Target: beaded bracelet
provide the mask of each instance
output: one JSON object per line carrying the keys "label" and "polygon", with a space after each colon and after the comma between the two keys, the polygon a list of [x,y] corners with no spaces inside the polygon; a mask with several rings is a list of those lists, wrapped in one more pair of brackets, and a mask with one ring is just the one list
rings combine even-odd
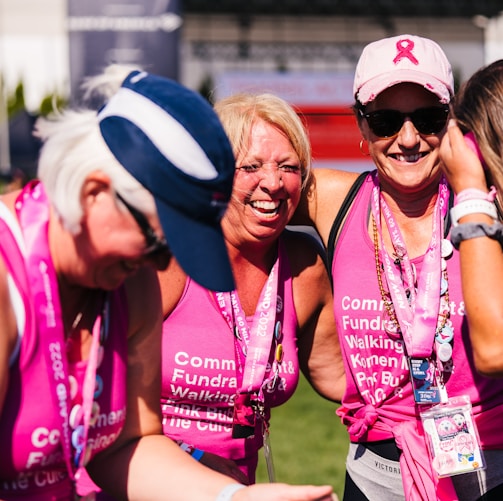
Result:
{"label": "beaded bracelet", "polygon": [[499,222],[495,222],[494,224],[478,223],[463,223],[458,225],[451,230],[451,242],[456,249],[459,249],[461,241],[479,237],[488,237],[498,241],[503,248],[503,224]]}
{"label": "beaded bracelet", "polygon": [[481,200],[485,200],[490,202],[494,202],[497,192],[495,187],[491,185],[489,193],[482,190],[471,188],[465,189],[459,192],[456,196],[456,203],[461,203],[468,200],[475,200],[473,199]]}
{"label": "beaded bracelet", "polygon": [[233,496],[237,491],[242,489],[246,487],[246,486],[242,484],[235,483],[233,484],[229,484],[224,487],[219,493],[216,498],[215,501],[231,501]]}

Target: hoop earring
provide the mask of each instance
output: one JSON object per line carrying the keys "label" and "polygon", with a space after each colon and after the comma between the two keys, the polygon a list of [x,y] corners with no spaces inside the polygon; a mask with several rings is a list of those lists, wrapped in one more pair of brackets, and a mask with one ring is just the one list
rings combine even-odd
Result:
{"label": "hoop earring", "polygon": [[363,156],[369,157],[370,156],[370,152],[367,150],[368,151],[364,151],[364,145],[366,142],[366,140],[365,139],[361,139],[360,144],[359,142],[359,146],[360,152],[361,152]]}

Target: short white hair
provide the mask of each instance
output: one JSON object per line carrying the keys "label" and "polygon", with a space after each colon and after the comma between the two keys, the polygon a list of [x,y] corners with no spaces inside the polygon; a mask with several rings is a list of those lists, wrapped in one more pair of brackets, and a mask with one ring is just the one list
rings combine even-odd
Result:
{"label": "short white hair", "polygon": [[[37,175],[43,183],[49,198],[62,222],[69,231],[75,234],[80,232],[83,213],[81,191],[86,178],[93,170],[102,172],[110,177],[114,190],[119,193],[136,208],[147,215],[156,214],[154,198],[116,159],[105,142],[101,134],[96,110],[85,109],[67,110],[54,113],[46,118],[39,118],[35,125],[35,134],[43,143],[39,158]],[[119,89],[126,76],[135,68],[123,65],[111,65],[101,74],[86,80],[83,85],[85,101],[100,98],[104,103]]]}

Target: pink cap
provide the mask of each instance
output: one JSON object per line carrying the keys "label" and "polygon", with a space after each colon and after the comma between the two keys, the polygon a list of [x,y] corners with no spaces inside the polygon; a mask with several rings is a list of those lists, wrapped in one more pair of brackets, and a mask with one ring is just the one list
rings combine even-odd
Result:
{"label": "pink cap", "polygon": [[412,35],[404,34],[370,43],[364,48],[356,68],[353,90],[354,97],[364,105],[373,100],[384,90],[396,84],[407,82],[419,84],[439,97],[441,103],[449,103],[451,97],[454,93],[454,82],[450,64],[445,54],[438,44],[429,39]]}

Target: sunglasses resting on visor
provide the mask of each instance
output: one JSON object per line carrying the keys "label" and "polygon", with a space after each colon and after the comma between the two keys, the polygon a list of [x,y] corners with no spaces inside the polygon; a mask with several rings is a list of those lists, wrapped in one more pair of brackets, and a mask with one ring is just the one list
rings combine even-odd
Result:
{"label": "sunglasses resting on visor", "polygon": [[360,109],[358,110],[361,117],[365,118],[370,128],[375,135],[381,138],[386,138],[394,136],[398,134],[407,118],[411,120],[414,126],[420,134],[429,135],[434,135],[439,133],[446,125],[449,113],[449,106],[433,106],[429,107],[419,108],[411,112],[403,113],[397,110],[387,109],[378,110],[366,113]]}

